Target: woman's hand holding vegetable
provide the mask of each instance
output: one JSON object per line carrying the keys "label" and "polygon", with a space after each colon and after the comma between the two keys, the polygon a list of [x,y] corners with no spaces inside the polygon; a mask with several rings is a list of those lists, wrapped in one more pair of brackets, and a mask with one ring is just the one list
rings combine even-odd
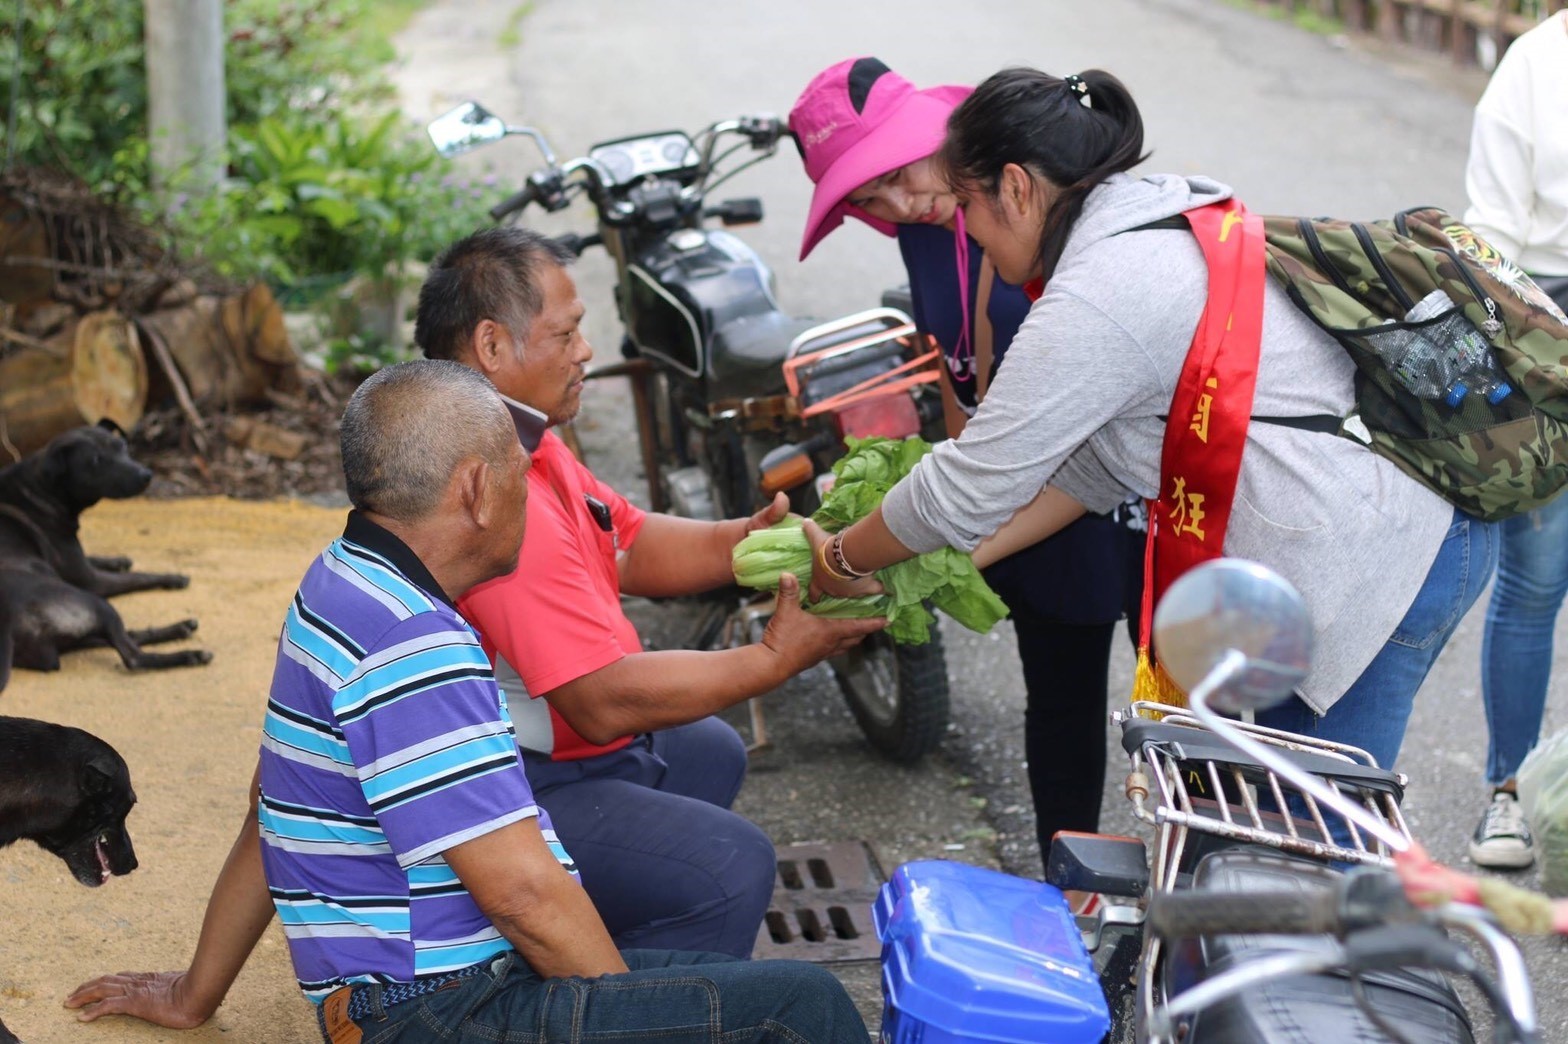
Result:
{"label": "woman's hand holding vegetable", "polygon": [[[967,555],[948,547],[918,556],[895,537],[882,519],[881,499],[931,447],[919,438],[896,440],[874,437],[848,440],[850,451],[834,465],[835,482],[810,520],[791,515],[772,526],[749,534],[732,548],[731,562],[735,580],[742,586],[765,590],[777,590],[781,573],[811,578],[810,613],[822,617],[886,617],[886,634],[896,642],[919,644],[928,641],[934,619],[927,602],[973,630],[984,632],[1006,615],[1006,607],[987,585]],[[839,531],[831,536],[820,527],[825,523]]]}
{"label": "woman's hand holding vegetable", "polygon": [[842,554],[841,543],[835,554],[835,544],[841,540],[842,534],[830,534],[808,518],[802,525],[811,548],[811,572],[810,595],[813,602],[823,597],[842,597],[849,598],[880,594],[885,589],[872,575],[857,576],[853,573],[870,573],[856,564],[849,572],[839,563],[838,555]]}

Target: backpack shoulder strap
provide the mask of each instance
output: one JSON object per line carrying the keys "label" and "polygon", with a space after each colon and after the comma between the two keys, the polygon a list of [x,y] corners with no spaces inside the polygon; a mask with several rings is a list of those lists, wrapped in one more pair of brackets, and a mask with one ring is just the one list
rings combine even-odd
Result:
{"label": "backpack shoulder strap", "polygon": [[1145,224],[1124,230],[1120,234],[1151,230],[1180,230],[1185,231],[1190,230],[1191,226],[1185,215],[1178,214],[1173,216],[1149,222]]}
{"label": "backpack shoulder strap", "polygon": [[[1328,414],[1294,416],[1251,416],[1252,421],[1294,428],[1307,431],[1335,435],[1339,435],[1345,419]],[[1124,230],[1124,232],[1133,232],[1153,230],[1191,230],[1191,225],[1185,214],[1179,214]],[[1166,415],[1161,415],[1161,420],[1166,420]]]}

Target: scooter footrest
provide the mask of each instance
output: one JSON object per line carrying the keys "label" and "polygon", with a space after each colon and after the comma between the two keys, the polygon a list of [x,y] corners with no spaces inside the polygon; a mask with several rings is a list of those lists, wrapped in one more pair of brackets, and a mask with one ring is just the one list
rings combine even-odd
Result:
{"label": "scooter footrest", "polygon": [[1060,831],[1053,836],[1047,861],[1046,880],[1059,888],[1095,892],[1113,896],[1134,897],[1142,895],[1148,886],[1149,874],[1147,851],[1144,841],[1136,838],[1066,831]]}

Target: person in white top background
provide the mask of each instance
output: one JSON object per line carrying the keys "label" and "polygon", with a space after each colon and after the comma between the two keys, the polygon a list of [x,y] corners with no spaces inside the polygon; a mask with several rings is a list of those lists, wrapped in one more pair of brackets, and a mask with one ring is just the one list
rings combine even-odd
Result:
{"label": "person in white top background", "polygon": [[[1470,204],[1464,221],[1533,279],[1561,307],[1568,307],[1568,11],[1559,11],[1516,40],[1505,53],[1476,108],[1465,182]],[[1537,740],[1542,722],[1551,668],[1555,619],[1568,591],[1568,497],[1560,497],[1544,507],[1502,522],[1500,561],[1486,618],[1482,649],[1482,687],[1489,733],[1486,779],[1494,793],[1468,848],[1476,865],[1497,869],[1524,869],[1534,862],[1533,841],[1515,795],[1514,774]]]}

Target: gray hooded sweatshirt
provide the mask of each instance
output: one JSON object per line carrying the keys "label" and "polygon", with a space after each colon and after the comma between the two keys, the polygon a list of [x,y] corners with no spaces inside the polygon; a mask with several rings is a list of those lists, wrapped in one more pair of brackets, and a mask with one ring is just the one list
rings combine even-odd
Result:
{"label": "gray hooded sweatshirt", "polygon": [[[883,501],[884,518],[895,538],[919,553],[949,545],[970,551],[1050,483],[1098,513],[1131,499],[1156,496],[1167,412],[1207,294],[1207,269],[1200,247],[1186,230],[1125,231],[1231,195],[1230,188],[1203,177],[1117,175],[1090,192],[1048,287],[1015,336],[983,404],[959,439],[942,442]],[[1315,630],[1314,663],[1300,691],[1313,710],[1324,713],[1360,675],[1394,631],[1417,594],[1451,523],[1454,508],[1385,460],[1350,439],[1265,423],[1250,424],[1223,552],[1269,565],[1297,587],[1309,607]],[[1253,416],[1348,415],[1354,407],[1353,364],[1342,348],[1313,325],[1270,278],[1266,281],[1262,345]]]}

